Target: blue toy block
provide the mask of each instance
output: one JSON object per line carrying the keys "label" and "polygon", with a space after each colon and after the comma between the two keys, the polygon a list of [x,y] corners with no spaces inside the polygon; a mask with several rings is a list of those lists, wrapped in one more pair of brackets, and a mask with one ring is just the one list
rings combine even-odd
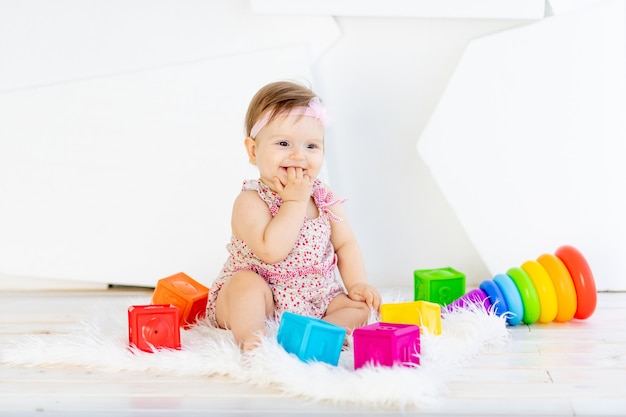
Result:
{"label": "blue toy block", "polygon": [[319,319],[304,316],[288,312],[282,312],[281,321],[278,331],[277,336],[278,343],[288,352],[294,354],[301,360],[305,362],[315,361],[324,362],[336,366],[343,346],[346,334],[346,330],[343,328]]}

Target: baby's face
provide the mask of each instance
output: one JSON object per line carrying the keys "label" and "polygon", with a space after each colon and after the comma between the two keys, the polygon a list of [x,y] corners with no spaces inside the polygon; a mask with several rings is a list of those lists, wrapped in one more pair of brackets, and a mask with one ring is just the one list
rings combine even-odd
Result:
{"label": "baby's face", "polygon": [[271,187],[274,177],[278,178],[282,184],[286,185],[287,169],[291,167],[302,170],[303,175],[307,175],[312,179],[316,178],[321,170],[324,154],[324,127],[317,119],[307,116],[280,116],[273,120],[262,129],[254,140],[253,149],[248,151],[252,160],[258,167],[261,179],[264,183]]}

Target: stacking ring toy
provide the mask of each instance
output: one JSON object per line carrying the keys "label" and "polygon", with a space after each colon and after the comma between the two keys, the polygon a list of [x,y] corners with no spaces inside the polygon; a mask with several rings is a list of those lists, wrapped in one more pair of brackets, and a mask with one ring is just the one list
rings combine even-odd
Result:
{"label": "stacking ring toy", "polygon": [[557,296],[558,304],[557,314],[554,321],[561,322],[569,321],[573,318],[577,308],[577,296],[575,288],[568,270],[564,263],[560,259],[553,255],[549,254],[543,254],[536,259],[547,271],[554,285],[555,291]]}
{"label": "stacking ring toy", "polygon": [[555,254],[565,265],[569,272],[575,288],[577,296],[577,308],[574,317],[578,319],[586,319],[594,312],[597,301],[597,296],[595,282],[593,275],[589,266],[582,254],[578,250],[571,246],[566,245],[558,248]]}
{"label": "stacking ring toy", "polygon": [[480,284],[479,289],[483,290],[487,295],[494,309],[496,315],[499,316],[508,312],[509,310],[505,298],[500,289],[493,281],[489,280],[485,280]]}
{"label": "stacking ring toy", "polygon": [[497,274],[492,280],[497,284],[505,298],[508,309],[511,314],[507,317],[507,323],[511,325],[517,325],[523,320],[524,311],[522,301],[520,294],[513,280],[507,274]]}
{"label": "stacking ring toy", "polygon": [[505,319],[508,325],[542,323],[570,321],[572,318],[585,319],[591,316],[596,308],[597,300],[596,286],[591,269],[582,254],[573,246],[565,245],[558,248],[554,254],[542,254],[535,260],[528,260],[519,267],[509,268],[506,274],[497,274],[490,280],[484,280],[477,289],[472,290],[451,303],[447,307],[461,308],[471,305],[481,305],[489,312]]}
{"label": "stacking ring toy", "polygon": [[530,260],[523,263],[521,267],[527,274],[533,283],[539,299],[540,309],[540,314],[538,320],[541,323],[548,323],[553,321],[557,315],[558,307],[558,303],[556,293],[551,279],[544,267],[536,261]]}
{"label": "stacking ring toy", "polygon": [[540,315],[540,303],[538,295],[533,283],[527,274],[522,268],[516,267],[512,267],[507,271],[507,275],[513,280],[520,294],[523,306],[523,317],[522,319],[525,324],[532,324],[536,322]]}

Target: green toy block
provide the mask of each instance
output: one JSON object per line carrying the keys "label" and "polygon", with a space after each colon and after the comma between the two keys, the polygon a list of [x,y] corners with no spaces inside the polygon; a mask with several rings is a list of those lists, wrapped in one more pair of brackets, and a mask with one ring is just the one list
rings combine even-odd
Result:
{"label": "green toy block", "polygon": [[450,267],[444,267],[446,268],[419,270],[414,271],[414,301],[423,300],[432,302],[444,306],[459,298],[465,294],[465,275],[462,273]]}

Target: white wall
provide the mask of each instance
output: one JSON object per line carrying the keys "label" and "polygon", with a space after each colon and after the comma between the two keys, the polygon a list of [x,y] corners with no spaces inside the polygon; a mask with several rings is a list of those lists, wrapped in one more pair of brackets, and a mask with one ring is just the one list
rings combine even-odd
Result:
{"label": "white wall", "polygon": [[501,272],[568,243],[580,249],[592,267],[598,290],[626,289],[626,279],[621,272],[626,251],[626,167],[623,162],[626,151],[626,2],[611,1],[475,40],[469,45],[419,141],[418,148],[482,258],[493,273]]}
{"label": "white wall", "polygon": [[327,144],[330,175],[339,194],[351,198],[345,206],[360,239],[371,278],[384,285],[411,285],[413,270],[450,266],[465,273],[472,284],[490,276],[488,272],[426,166],[415,150],[416,143],[469,40],[496,31],[519,25],[521,21],[431,19],[363,18],[338,18],[344,36],[314,67],[320,86],[320,92],[327,101],[336,120],[329,131]]}
{"label": "white wall", "polygon": [[[412,267],[429,268],[450,265],[465,272],[471,285],[566,244],[577,246],[591,263],[599,290],[624,290],[626,281],[619,267],[626,253],[624,213],[626,168],[617,160],[623,160],[626,134],[626,9],[624,0],[571,3],[554,1],[549,9],[553,15],[539,21],[349,18],[338,19],[345,35],[317,66],[327,98],[339,98],[341,115],[332,133],[336,134],[339,160],[333,160],[331,173],[342,172],[335,178],[347,193],[359,189],[359,202],[353,209],[364,243],[371,272],[381,281],[405,275]],[[412,151],[417,143],[425,145],[417,156]],[[373,202],[367,198],[370,189],[376,190]]]}
{"label": "white wall", "polygon": [[241,121],[250,95],[265,82],[282,78],[309,78],[330,109],[334,121],[328,132],[327,174],[338,195],[349,198],[346,209],[364,251],[371,282],[381,286],[411,286],[413,269],[451,266],[466,273],[471,285],[489,277],[489,272],[415,147],[469,40],[532,22],[527,20],[346,17],[252,15],[246,1],[157,1],[105,2],[69,0],[53,3],[15,1],[0,2],[0,40],[0,69],[0,278],[31,276],[40,278],[151,285],[159,278],[182,270],[206,284],[214,279],[226,254],[230,205],[242,177],[250,173],[241,146]]}
{"label": "white wall", "polygon": [[[124,284],[154,285],[157,279],[181,271],[207,284],[215,278],[226,257],[231,206],[244,178],[256,175],[243,152],[243,117],[250,97],[265,83],[283,78],[312,79],[311,62],[340,35],[331,17],[304,17],[293,19],[251,15],[245,1],[189,1],[182,4],[170,0],[101,2],[90,1],[41,2],[7,1],[0,3],[0,39],[11,41],[0,43],[0,199],[0,274],[7,287],[27,277]],[[284,31],[295,33],[285,38]]]}

